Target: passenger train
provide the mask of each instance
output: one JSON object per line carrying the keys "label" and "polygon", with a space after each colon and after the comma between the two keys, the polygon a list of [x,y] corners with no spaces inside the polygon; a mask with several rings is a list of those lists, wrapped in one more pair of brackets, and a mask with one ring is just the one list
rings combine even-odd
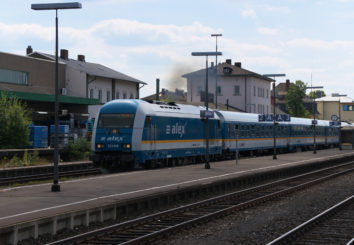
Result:
{"label": "passenger train", "polygon": [[[123,165],[129,165],[135,168],[141,168],[161,165],[180,164],[203,161],[206,153],[206,142],[205,119],[201,119],[200,112],[206,107],[160,102],[150,103],[142,100],[134,99],[125,99],[123,100],[114,100],[102,106],[95,120],[92,138],[92,148],[91,160],[97,165],[112,167],[117,167]],[[208,120],[209,155],[212,159],[225,159],[235,155],[237,145],[238,152],[251,154],[255,152],[259,153],[273,150],[273,141],[274,137],[273,122],[258,122],[258,114],[244,113],[214,110],[214,117]],[[290,122],[279,122],[275,128],[276,144],[278,151],[293,151],[300,148],[308,148],[314,145],[314,130],[310,119],[292,117]],[[339,126],[330,126],[329,121],[319,120],[316,126],[316,145],[321,148],[337,146],[339,142]]]}

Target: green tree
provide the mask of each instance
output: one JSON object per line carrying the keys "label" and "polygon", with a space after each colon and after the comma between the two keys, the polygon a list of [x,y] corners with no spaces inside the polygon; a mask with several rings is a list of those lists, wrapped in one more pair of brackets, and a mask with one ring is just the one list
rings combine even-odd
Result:
{"label": "green tree", "polygon": [[306,84],[300,80],[296,80],[295,84],[290,84],[290,86],[287,94],[285,100],[286,98],[286,104],[288,108],[289,112],[290,115],[296,117],[309,117],[310,115],[309,111],[304,107],[303,102],[303,98],[305,98],[306,94]]}
{"label": "green tree", "polygon": [[1,91],[0,96],[0,149],[22,148],[29,145],[29,125],[31,124],[30,113],[28,109],[25,104],[21,103],[16,97],[10,96],[10,94]]}
{"label": "green tree", "polygon": [[326,96],[325,92],[322,90],[316,90],[311,92],[307,95],[312,99],[315,99],[320,98]]}

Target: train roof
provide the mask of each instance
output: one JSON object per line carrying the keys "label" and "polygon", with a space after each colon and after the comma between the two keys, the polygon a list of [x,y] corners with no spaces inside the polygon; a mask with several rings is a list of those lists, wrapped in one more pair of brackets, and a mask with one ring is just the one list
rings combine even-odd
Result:
{"label": "train roof", "polygon": [[[260,114],[248,113],[237,112],[223,111],[219,111],[219,112],[223,117],[225,121],[229,121],[250,122],[259,122],[258,119],[258,115]],[[280,124],[308,125],[312,125],[312,119],[304,118],[291,117],[291,118],[290,122],[280,122]],[[329,121],[323,120],[317,120],[319,126],[329,126]],[[274,123],[272,122],[264,122],[267,123]]]}
{"label": "train roof", "polygon": [[[147,114],[154,115],[177,117],[181,117],[200,118],[200,111],[207,109],[202,106],[197,106],[185,104],[176,104],[172,102],[158,102],[152,103],[148,102],[138,99],[117,99],[109,102],[102,106],[100,113],[115,113],[119,112],[122,113],[135,113],[139,107],[143,113]],[[226,111],[220,111],[209,109],[211,111],[215,111],[214,116],[215,119],[223,118],[223,120],[227,121],[250,122],[258,122],[258,114]],[[303,118],[291,117],[291,122],[280,122],[280,124],[308,125],[312,125],[312,119],[307,118]],[[323,120],[317,120],[317,125],[322,126],[329,126],[329,121]],[[273,123],[271,122],[264,122],[267,123]]]}

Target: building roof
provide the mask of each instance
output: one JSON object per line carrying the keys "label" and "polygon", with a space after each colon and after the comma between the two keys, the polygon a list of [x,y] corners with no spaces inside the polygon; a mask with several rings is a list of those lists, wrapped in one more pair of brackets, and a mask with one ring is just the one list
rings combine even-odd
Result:
{"label": "building roof", "polygon": [[[73,68],[77,70],[82,71],[92,76],[96,76],[115,79],[121,80],[138,83],[144,84],[148,84],[146,83],[134,78],[119,72],[100,64],[83,61],[76,60],[72,59],[68,59],[68,60],[58,57],[59,61],[60,62],[64,63]],[[55,60],[55,56],[50,54],[47,54],[39,52],[34,52],[28,55],[30,55],[30,56],[46,58],[50,60]]]}
{"label": "building roof", "polygon": [[341,103],[353,103],[353,99],[352,98],[343,96],[344,97],[334,96],[324,96],[326,97],[322,97],[315,100],[318,102],[322,102],[321,101],[326,102],[330,102],[337,101],[338,103],[339,99]]}
{"label": "building roof", "polygon": [[[241,67],[241,63],[237,62],[233,65],[231,64],[231,60],[227,60],[227,62],[222,63],[218,64],[217,69],[217,75],[220,76],[244,77],[246,76],[255,77],[271,82],[273,82],[273,79],[245,69]],[[189,73],[182,75],[182,77],[187,78],[193,76],[200,76],[205,75],[205,68],[200,70],[199,70]],[[209,75],[215,75],[215,68],[213,65],[210,67],[208,67],[208,71]]]}

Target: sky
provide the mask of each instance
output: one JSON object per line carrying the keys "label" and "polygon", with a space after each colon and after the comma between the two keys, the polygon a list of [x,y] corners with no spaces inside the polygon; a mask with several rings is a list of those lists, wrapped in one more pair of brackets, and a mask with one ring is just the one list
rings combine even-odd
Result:
{"label": "sky", "polygon": [[[243,68],[261,74],[285,73],[286,77],[277,77],[277,83],[281,82],[301,80],[311,86],[323,86],[326,94],[339,93],[354,98],[354,28],[354,0],[209,0],[179,1],[157,0],[78,0],[82,5],[82,9],[58,11],[59,25],[59,49],[68,49],[70,58],[76,59],[78,54],[83,54],[88,62],[99,63],[147,83],[141,90],[141,97],[155,93],[155,79],[160,78],[162,88],[175,89],[186,89],[186,79],[180,78],[182,74],[205,68],[205,58],[191,56],[191,52],[215,51],[215,38],[211,37],[211,33],[221,33],[222,37],[218,37],[218,48],[223,54],[218,60],[232,59],[232,62],[241,62]],[[63,0],[30,1],[26,0],[1,0],[0,15],[0,52],[25,55],[26,46],[30,45],[36,51],[54,54],[55,46],[55,11],[35,11],[31,9],[31,3],[71,2]],[[215,58],[210,57],[208,62],[215,62]]]}

